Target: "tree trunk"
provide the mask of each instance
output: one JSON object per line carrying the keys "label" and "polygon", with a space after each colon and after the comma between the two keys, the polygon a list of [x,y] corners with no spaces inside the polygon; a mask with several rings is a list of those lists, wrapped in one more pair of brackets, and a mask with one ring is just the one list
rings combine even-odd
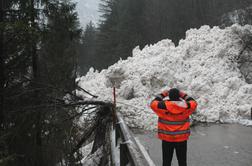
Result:
{"label": "tree trunk", "polygon": [[[32,30],[32,34],[33,38],[31,44],[31,51],[32,63],[33,75],[33,79],[34,83],[32,88],[37,89],[38,89],[38,84],[39,80],[38,61],[37,47],[37,43],[36,40],[34,40],[35,35],[34,32],[37,28],[35,20],[36,15],[35,6],[35,2],[34,0],[30,0],[30,19]],[[36,152],[37,158],[36,165],[39,166],[43,166],[42,151],[42,132],[41,115],[41,111],[39,108],[37,111],[36,109],[35,122],[35,127],[36,125],[35,132],[35,141],[37,148]],[[38,100],[40,96],[39,97],[39,92],[40,91],[36,90],[34,92],[34,97],[35,101],[34,103],[35,105],[39,105],[40,103]]]}
{"label": "tree trunk", "polygon": [[[38,59],[36,46],[36,42],[34,41],[32,41],[31,44],[31,49],[32,63],[33,75],[33,79],[35,83],[33,86],[34,89],[37,89],[37,84],[39,76],[38,69]],[[36,137],[36,144],[39,146],[41,146],[42,142],[41,139],[41,135],[40,118],[41,120],[40,110],[38,110],[37,115],[37,121],[36,128],[37,126]],[[30,9],[30,17],[31,25],[34,31],[35,28],[36,30],[35,15],[34,0],[31,0]],[[37,105],[39,104],[37,98],[38,100],[39,95],[39,91],[35,90],[34,92],[35,102],[34,104]],[[34,34],[32,31],[32,35],[34,38]]]}
{"label": "tree trunk", "polygon": [[[0,32],[0,128],[3,127],[4,117],[4,87],[5,79],[4,68],[3,47],[3,27],[1,27]],[[4,0],[0,0],[0,22],[1,24],[4,20]]]}

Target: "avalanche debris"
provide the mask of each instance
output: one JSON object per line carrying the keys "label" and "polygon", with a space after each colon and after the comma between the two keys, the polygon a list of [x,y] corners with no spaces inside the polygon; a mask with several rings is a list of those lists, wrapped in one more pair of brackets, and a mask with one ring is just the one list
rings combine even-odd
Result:
{"label": "avalanche debris", "polygon": [[[87,75],[77,79],[80,86],[99,96],[99,100],[112,100],[112,87],[116,85],[117,91],[117,99],[121,107],[120,111],[124,114],[125,120],[130,127],[137,127],[149,130],[155,129],[157,117],[149,107],[149,102],[153,99],[153,95],[171,87],[176,87],[186,92],[197,100],[198,104],[197,114],[193,116],[194,120],[205,122],[218,122],[240,123],[248,125],[252,124],[248,119],[250,115],[250,110],[252,106],[252,84],[247,84],[238,67],[237,58],[243,46],[237,33],[241,34],[250,32],[252,34],[252,25],[241,26],[236,24],[232,26],[222,29],[215,27],[203,26],[198,29],[191,29],[186,32],[186,38],[180,41],[176,48],[172,41],[168,39],[163,40],[153,45],[147,45],[142,51],[137,46],[133,51],[133,56],[125,60],[121,60],[108,68],[99,72],[91,68]],[[80,96],[87,97],[79,91],[78,92]]]}

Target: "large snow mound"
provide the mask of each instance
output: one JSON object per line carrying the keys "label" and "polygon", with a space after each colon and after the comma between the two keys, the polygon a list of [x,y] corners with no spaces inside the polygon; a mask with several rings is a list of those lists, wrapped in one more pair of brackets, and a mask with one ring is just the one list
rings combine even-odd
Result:
{"label": "large snow mound", "polygon": [[[137,46],[133,51],[133,56],[125,60],[121,60],[107,69],[99,72],[91,68],[89,72],[84,76],[77,79],[80,86],[94,94],[98,95],[100,100],[112,100],[112,88],[114,84],[117,89],[117,105],[121,107],[120,111],[122,112],[129,127],[137,127],[151,130],[156,127],[157,117],[150,108],[149,104],[155,94],[159,93],[163,90],[173,87],[176,87],[184,91],[194,98],[198,103],[197,113],[193,117],[194,120],[205,122],[221,122],[252,124],[249,120],[250,112],[252,105],[252,84],[246,83],[244,77],[240,71],[236,60],[243,47],[240,36],[252,33],[252,25],[241,26],[234,25],[223,30],[218,27],[211,28],[208,26],[203,26],[198,29],[191,29],[186,32],[186,38],[180,41],[176,48],[172,41],[168,39],[159,42],[153,45],[150,45],[141,50]],[[80,96],[87,97],[84,93],[78,92]]]}

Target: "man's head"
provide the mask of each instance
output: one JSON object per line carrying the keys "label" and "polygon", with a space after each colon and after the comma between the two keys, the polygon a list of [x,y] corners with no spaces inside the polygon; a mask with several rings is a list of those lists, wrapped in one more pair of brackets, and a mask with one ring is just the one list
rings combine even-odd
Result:
{"label": "man's head", "polygon": [[173,101],[177,101],[181,99],[178,98],[180,97],[179,94],[179,90],[175,88],[173,88],[169,90],[169,99]]}

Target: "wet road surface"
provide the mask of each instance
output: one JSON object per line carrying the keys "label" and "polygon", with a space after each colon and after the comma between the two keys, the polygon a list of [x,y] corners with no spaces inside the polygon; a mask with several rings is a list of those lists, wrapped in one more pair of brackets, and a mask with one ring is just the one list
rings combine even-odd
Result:
{"label": "wet road surface", "polygon": [[[200,124],[191,128],[191,135],[188,141],[188,166],[252,166],[252,127],[248,127],[235,124]],[[156,133],[147,131],[133,130],[134,134],[140,141],[144,146],[154,162],[158,166],[162,166],[162,156],[161,141],[156,138]],[[176,156],[174,152],[173,161],[173,166],[178,166]]]}

